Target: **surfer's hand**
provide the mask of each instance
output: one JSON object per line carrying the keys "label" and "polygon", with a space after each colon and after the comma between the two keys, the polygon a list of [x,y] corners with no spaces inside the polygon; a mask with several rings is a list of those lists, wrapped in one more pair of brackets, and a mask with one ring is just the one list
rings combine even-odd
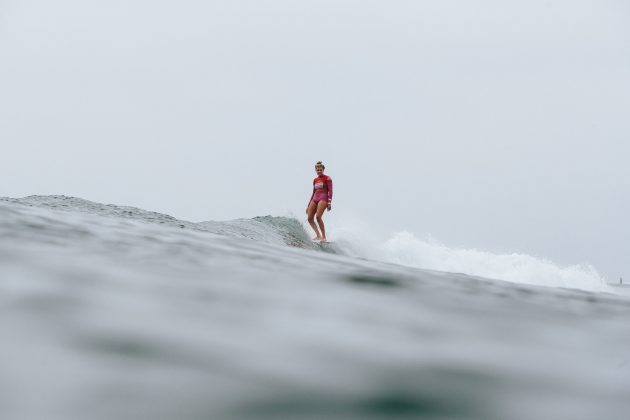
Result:
{"label": "surfer's hand", "polygon": [[331,205],[329,202],[327,206],[327,211],[330,211],[331,209]]}

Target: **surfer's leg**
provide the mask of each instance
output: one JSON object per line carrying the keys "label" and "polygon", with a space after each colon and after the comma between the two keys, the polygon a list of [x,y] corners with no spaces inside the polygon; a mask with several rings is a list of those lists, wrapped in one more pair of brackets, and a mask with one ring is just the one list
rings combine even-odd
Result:
{"label": "surfer's leg", "polygon": [[312,239],[317,240],[321,238],[321,236],[316,224],[315,223],[314,219],[317,209],[317,204],[312,201],[311,201],[308,208],[308,221],[311,226],[315,232],[316,233],[316,237]]}
{"label": "surfer's leg", "polygon": [[321,231],[321,237],[322,241],[326,241],[326,238],[325,227],[322,216],[327,207],[327,200],[323,200],[318,202],[317,205],[317,209],[316,216],[317,224],[318,224]]}

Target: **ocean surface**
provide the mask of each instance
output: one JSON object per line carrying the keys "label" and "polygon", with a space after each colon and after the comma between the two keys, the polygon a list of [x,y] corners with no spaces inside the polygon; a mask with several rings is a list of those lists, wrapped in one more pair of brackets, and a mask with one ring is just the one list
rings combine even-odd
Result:
{"label": "ocean surface", "polygon": [[[625,289],[607,286],[589,266],[559,267],[549,262],[522,255],[495,256],[480,251],[454,250],[401,233],[375,248],[338,230],[334,244],[320,245],[310,241],[300,220],[268,216],[222,222],[188,223],[160,213],[60,196],[34,196],[17,199],[0,197],[0,420],[203,419],[331,419],[626,420],[630,412],[630,298],[622,293]],[[495,279],[448,271],[486,274]]]}

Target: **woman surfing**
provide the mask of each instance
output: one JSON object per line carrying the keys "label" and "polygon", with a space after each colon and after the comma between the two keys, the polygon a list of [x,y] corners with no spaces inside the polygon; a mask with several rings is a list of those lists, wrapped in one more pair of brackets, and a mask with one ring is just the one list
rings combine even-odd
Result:
{"label": "woman surfing", "polygon": [[[325,210],[331,211],[332,191],[332,179],[328,176],[324,174],[325,167],[320,160],[315,165],[315,169],[317,176],[313,181],[313,192],[306,210],[308,217],[308,221],[315,232],[316,236],[313,240],[323,243],[327,242],[324,223],[322,217]],[[317,224],[314,222],[317,218]]]}

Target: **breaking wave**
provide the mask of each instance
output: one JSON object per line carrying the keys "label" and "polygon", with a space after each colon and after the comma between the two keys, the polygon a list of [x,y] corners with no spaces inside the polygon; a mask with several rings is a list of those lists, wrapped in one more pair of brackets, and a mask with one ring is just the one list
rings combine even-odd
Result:
{"label": "breaking wave", "polygon": [[0,200],[31,206],[95,214],[107,217],[135,219],[149,223],[157,223],[185,229],[192,229],[220,235],[247,239],[270,244],[316,250],[432,270],[457,273],[527,284],[572,288],[594,291],[609,291],[606,282],[593,266],[586,264],[560,266],[551,261],[520,253],[498,254],[475,249],[451,248],[437,241],[420,239],[406,231],[396,233],[384,242],[368,238],[361,230],[335,229],[330,232],[335,243],[323,245],[311,241],[303,223],[292,217],[265,216],[227,221],[208,221],[196,223],[180,220],[168,215],[144,210],[133,207],[97,203],[79,198],[55,195],[51,196],[31,196],[19,199],[5,198]]}
{"label": "breaking wave", "polygon": [[571,288],[593,291],[611,291],[605,280],[591,264],[578,264],[567,266],[561,266],[549,260],[520,253],[498,254],[476,249],[452,248],[434,239],[421,239],[406,231],[396,233],[383,242],[365,238],[357,239],[362,235],[342,230],[337,234],[344,239],[338,241],[344,244],[349,254],[391,263],[425,269],[464,274],[525,284]]}

